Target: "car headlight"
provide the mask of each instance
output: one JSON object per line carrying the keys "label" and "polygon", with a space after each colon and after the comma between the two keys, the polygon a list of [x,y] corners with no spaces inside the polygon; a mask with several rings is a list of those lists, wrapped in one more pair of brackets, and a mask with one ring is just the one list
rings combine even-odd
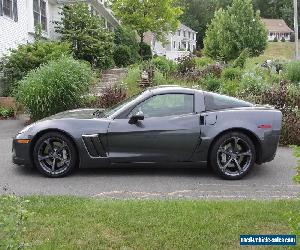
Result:
{"label": "car headlight", "polygon": [[35,124],[34,122],[33,124],[31,124],[22,129],[18,134],[20,134],[28,132]]}

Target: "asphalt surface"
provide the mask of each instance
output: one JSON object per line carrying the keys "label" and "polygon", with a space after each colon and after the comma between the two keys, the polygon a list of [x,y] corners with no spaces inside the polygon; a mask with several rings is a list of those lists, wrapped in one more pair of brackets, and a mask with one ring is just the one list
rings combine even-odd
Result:
{"label": "asphalt surface", "polygon": [[250,174],[242,180],[234,181],[229,181],[223,180],[214,175],[209,169],[195,169],[187,167],[179,169],[163,168],[124,168],[102,169],[86,169],[78,170],[72,175],[66,178],[52,179],[41,176],[36,170],[14,165],[11,161],[11,148],[12,138],[23,126],[23,122],[17,120],[15,121],[0,121],[0,194],[13,193],[20,195],[71,195],[100,198],[127,199],[127,198],[146,199],[184,198],[191,199],[292,199],[297,198],[300,191],[300,185],[293,184],[292,177],[295,173],[296,160],[292,155],[290,148],[279,148],[277,155],[274,161],[253,168]]}

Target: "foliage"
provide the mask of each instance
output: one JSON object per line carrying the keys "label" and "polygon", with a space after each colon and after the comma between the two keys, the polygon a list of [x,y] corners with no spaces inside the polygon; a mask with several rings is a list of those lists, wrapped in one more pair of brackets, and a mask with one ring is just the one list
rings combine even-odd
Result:
{"label": "foliage", "polygon": [[0,203],[0,249],[24,249],[29,246],[25,242],[24,236],[26,232],[26,227],[28,224],[29,220],[32,215],[26,208],[26,206],[29,201],[14,195],[1,196]]}
{"label": "foliage", "polygon": [[117,67],[124,67],[128,66],[131,62],[130,58],[131,52],[129,47],[125,45],[118,45],[120,46],[116,46],[114,50],[114,56],[113,54],[114,61]]}
{"label": "foliage", "polygon": [[186,74],[192,71],[196,68],[196,62],[195,58],[189,55],[190,56],[184,56],[177,59],[178,63],[178,72],[181,74]]}
{"label": "foliage", "polygon": [[11,50],[11,52],[3,57],[0,64],[0,70],[3,75],[1,80],[4,85],[4,95],[10,95],[17,87],[18,83],[22,78],[26,76],[28,72],[51,60],[54,60],[61,57],[63,55],[70,55],[70,45],[65,42],[55,42],[37,41],[32,44],[28,44],[20,45],[15,49]]}
{"label": "foliage", "polygon": [[113,34],[104,28],[103,21],[97,16],[91,15],[87,4],[83,3],[77,3],[75,4],[64,5],[62,9],[62,20],[55,22],[56,26],[55,29],[61,36],[61,40],[70,42],[72,50],[76,59],[89,61],[92,66],[102,69],[108,69],[113,63]]}
{"label": "foliage", "polygon": [[[295,158],[296,156],[297,160],[297,173],[295,177],[294,175],[294,181],[298,183],[300,183],[300,146],[293,146],[293,154]],[[299,220],[300,222],[300,217]]]}
{"label": "foliage", "polygon": [[283,42],[285,42],[286,41],[284,37],[282,37],[280,41]]}
{"label": "foliage", "polygon": [[278,42],[278,38],[276,37],[274,37],[273,42]]}
{"label": "foliage", "polygon": [[182,12],[181,8],[177,6],[174,6],[175,0],[153,0],[149,1],[129,0],[113,0],[112,3],[112,9],[115,15],[122,23],[124,25],[128,26],[137,32],[141,39],[141,43],[145,42],[144,41],[144,36],[145,32],[150,31],[156,34],[157,40],[164,40],[166,34],[177,29],[179,23],[178,19]]}
{"label": "foliage", "polygon": [[290,38],[290,42],[295,42],[295,33],[291,33]]}
{"label": "foliage", "polygon": [[124,84],[126,84],[128,92],[128,95],[131,96],[136,94],[140,92],[140,88],[139,90],[138,84],[141,79],[141,71],[140,67],[135,65],[135,66],[130,67],[128,70],[128,72],[124,80],[123,79]]}
{"label": "foliage", "polygon": [[102,87],[101,96],[97,97],[92,101],[91,105],[92,107],[101,108],[108,108],[113,106],[114,105],[119,103],[125,99],[126,99],[127,95],[126,90],[123,85],[115,84],[116,85],[108,86],[110,85]]}
{"label": "foliage", "polygon": [[15,112],[13,108],[9,108],[3,107],[0,106],[0,119],[3,118],[10,118],[14,117],[14,112]]}
{"label": "foliage", "polygon": [[267,31],[259,16],[259,12],[254,13],[251,0],[233,0],[232,5],[225,10],[221,9],[217,11],[214,18],[206,31],[206,36],[204,42],[204,54],[214,59],[220,59],[228,62],[229,61],[238,58],[242,51],[247,48],[250,56],[257,56],[263,53],[267,45]]}
{"label": "foliage", "polygon": [[262,76],[258,75],[254,72],[250,71],[247,71],[242,75],[240,83],[241,83],[242,92],[246,93],[244,94],[260,95],[265,88],[266,87],[266,83],[264,81]]}
{"label": "foliage", "polygon": [[184,12],[180,19],[186,25],[190,27],[197,32],[197,47],[203,48],[203,39],[205,36],[207,26],[211,21],[213,19],[215,11],[219,10],[220,8],[224,8],[228,6],[233,0],[180,0],[179,3],[183,8]]}
{"label": "foliage", "polygon": [[231,96],[237,96],[240,90],[240,85],[238,81],[234,80],[223,80],[219,90],[220,93]]}
{"label": "foliage", "polygon": [[164,75],[159,71],[157,70],[154,72],[153,85],[166,85],[166,81],[167,81]]}
{"label": "foliage", "polygon": [[222,73],[222,78],[226,80],[240,80],[242,76],[243,72],[240,68],[229,67],[229,68],[224,69]]}
{"label": "foliage", "polygon": [[210,58],[208,57],[196,57],[195,60],[196,64],[196,68],[199,69],[201,69],[206,66],[215,62]]}
{"label": "foliage", "polygon": [[143,42],[139,44],[139,53],[141,56],[143,60],[150,60],[152,57],[152,51],[150,45],[149,45],[146,43]]}
{"label": "foliage", "polygon": [[284,65],[285,71],[286,76],[288,80],[294,83],[300,83],[300,61],[292,61]]}
{"label": "foliage", "polygon": [[21,81],[17,94],[17,100],[24,105],[26,109],[30,114],[33,120],[37,120],[57,113],[63,111],[75,108],[82,103],[81,96],[88,91],[88,88],[92,78],[92,72],[90,67],[87,63],[78,61],[67,57],[62,58],[48,63],[35,70],[31,71],[26,78]]}
{"label": "foliage", "polygon": [[240,68],[244,68],[248,57],[249,57],[249,51],[247,48],[243,50],[237,59],[235,59],[232,65],[235,68],[239,67]]}
{"label": "foliage", "polygon": [[172,61],[167,59],[166,57],[159,56],[153,59],[152,60],[153,65],[154,63],[155,68],[165,75],[169,75],[171,73],[176,71],[177,67],[176,63]]}
{"label": "foliage", "polygon": [[206,90],[214,92],[217,92],[219,89],[221,85],[221,80],[217,78],[214,78],[210,76],[205,78],[202,81],[202,83]]}
{"label": "foliage", "polygon": [[130,55],[129,60],[130,64],[133,64],[137,62],[141,59],[139,53],[139,45],[136,38],[136,32],[127,27],[122,26],[118,26],[120,27],[115,28],[114,33],[114,43],[117,45],[124,45],[129,47],[130,49]]}

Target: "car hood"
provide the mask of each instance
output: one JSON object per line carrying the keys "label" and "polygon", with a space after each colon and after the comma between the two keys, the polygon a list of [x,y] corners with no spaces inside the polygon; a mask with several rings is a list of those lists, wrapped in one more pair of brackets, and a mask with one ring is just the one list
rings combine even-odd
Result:
{"label": "car hood", "polygon": [[46,118],[44,120],[63,119],[67,118],[80,119],[93,119],[97,117],[98,116],[94,113],[96,112],[100,112],[104,110],[105,109],[76,109],[74,110],[70,110],[62,112],[59,113]]}

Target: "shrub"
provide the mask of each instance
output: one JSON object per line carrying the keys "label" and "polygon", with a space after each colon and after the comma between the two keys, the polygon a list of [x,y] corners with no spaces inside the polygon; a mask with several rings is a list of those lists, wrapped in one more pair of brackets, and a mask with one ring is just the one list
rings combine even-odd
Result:
{"label": "shrub", "polygon": [[143,61],[144,60],[150,60],[152,57],[152,51],[150,45],[149,45],[146,43],[140,43],[139,46],[139,53],[141,56]]}
{"label": "shrub", "polygon": [[46,63],[51,60],[59,59],[63,55],[70,55],[71,52],[69,43],[53,42],[38,41],[32,44],[19,45],[17,49],[13,49],[10,53],[2,58],[0,65],[0,70],[3,75],[1,80],[4,86],[4,95],[10,95],[17,86],[18,82],[30,71],[37,68],[42,64]]}
{"label": "shrub", "polygon": [[295,33],[291,33],[290,38],[290,42],[295,42]]}
{"label": "shrub", "polygon": [[196,68],[201,69],[206,66],[213,63],[214,62],[211,58],[207,57],[196,57],[195,60],[196,64]]}
{"label": "shrub", "polygon": [[176,63],[175,63],[172,61],[167,59],[167,58],[160,56],[153,58],[152,61],[152,62],[156,69],[158,70],[165,75],[167,75],[171,73],[172,72],[176,71],[177,67]]}
{"label": "shrub", "polygon": [[116,66],[120,67],[124,67],[128,66],[131,62],[130,57],[131,52],[129,47],[125,45],[118,45],[120,46],[116,46],[114,52],[114,61],[116,65]]}
{"label": "shrub", "polygon": [[113,106],[119,103],[125,99],[126,99],[127,96],[126,89],[123,85],[116,84],[111,86],[106,86],[102,88],[101,96],[95,98],[91,103],[92,106],[98,108],[108,108]]}
{"label": "shrub", "polygon": [[102,69],[106,69],[112,66],[113,62],[113,34],[109,30],[105,28],[103,22],[100,17],[90,14],[89,6],[85,3],[66,4],[62,9],[62,17],[60,21],[55,22],[56,26],[55,29],[61,36],[61,40],[70,42],[72,50],[76,59],[88,61],[93,66]]}
{"label": "shrub", "polygon": [[222,73],[222,78],[224,78],[226,80],[240,80],[242,76],[242,72],[243,73],[241,69],[240,68],[236,68],[230,67],[225,69],[224,69]]}
{"label": "shrub", "polygon": [[244,49],[236,60],[235,59],[232,65],[232,67],[237,68],[237,67],[242,68],[244,68],[248,57],[249,57],[249,51],[246,47],[246,49]]}
{"label": "shrub", "polygon": [[278,38],[276,37],[274,37],[273,42],[278,42]]}
{"label": "shrub", "polygon": [[300,81],[300,61],[293,61],[291,62],[290,62],[285,65],[284,64],[285,74],[288,80],[294,83],[299,83]]}
{"label": "shrub", "polygon": [[17,94],[17,100],[24,105],[26,109],[30,114],[33,120],[37,120],[54,114],[59,112],[78,107],[83,102],[81,96],[88,91],[89,85],[92,79],[92,72],[90,66],[86,63],[74,60],[73,58],[63,57],[56,61],[52,61],[29,73],[27,77],[21,81]]}
{"label": "shrub", "polygon": [[216,78],[210,77],[210,76],[205,78],[201,81],[206,90],[214,92],[218,91],[221,85],[221,80]]}
{"label": "shrub", "polygon": [[285,42],[286,41],[284,37],[282,37],[280,41],[283,42]]}
{"label": "shrub", "polygon": [[139,45],[136,38],[136,32],[127,27],[120,26],[114,29],[114,43],[117,45],[124,45],[129,47],[130,51],[130,55],[129,60],[130,64],[133,64],[141,60],[141,58],[139,54]]}
{"label": "shrub", "polygon": [[240,89],[240,83],[234,80],[233,81],[229,80],[224,80],[226,81],[222,81],[219,91],[220,93],[231,96],[237,96],[238,93]]}
{"label": "shrub", "polygon": [[125,84],[126,84],[128,92],[128,95],[131,96],[140,92],[139,83],[141,79],[141,70],[139,66],[133,66],[128,69],[128,72],[126,76],[123,81],[124,83]]}
{"label": "shrub", "polygon": [[9,108],[1,107],[0,105],[0,119],[3,118],[10,118],[14,117],[14,110],[13,108]]}
{"label": "shrub", "polygon": [[189,72],[193,71],[195,69],[196,65],[196,61],[194,57],[190,56],[185,56],[177,59],[178,63],[178,69],[179,73],[183,74],[187,74]]}
{"label": "shrub", "polygon": [[167,80],[166,79],[164,75],[159,71],[156,71],[154,72],[153,85],[166,85]]}
{"label": "shrub", "polygon": [[243,74],[241,78],[241,87],[243,92],[250,95],[250,94],[255,95],[260,95],[265,88],[266,84],[261,76],[256,74],[255,72],[247,72]]}

